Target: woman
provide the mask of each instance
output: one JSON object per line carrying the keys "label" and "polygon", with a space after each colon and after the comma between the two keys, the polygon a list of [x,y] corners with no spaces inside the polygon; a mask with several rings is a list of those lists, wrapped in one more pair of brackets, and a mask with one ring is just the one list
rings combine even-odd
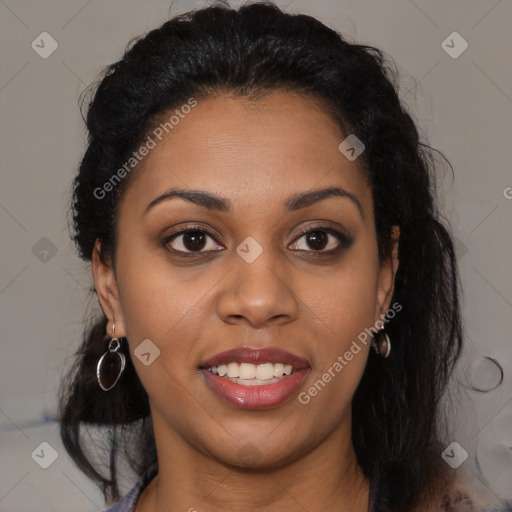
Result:
{"label": "woman", "polygon": [[[397,96],[391,68],[378,49],[346,42],[340,35],[309,16],[286,14],[270,3],[256,3],[233,10],[222,4],[176,17],[136,42],[106,73],[94,94],[87,116],[89,143],[74,183],[74,238],[82,258],[91,261],[96,291],[103,315],[86,333],[74,367],[60,389],[61,433],[64,445],[81,470],[101,485],[106,501],[120,500],[118,465],[123,456],[139,477],[136,487],[108,511],[246,510],[375,511],[472,510],[480,504],[440,456],[447,444],[439,402],[462,347],[458,276],[451,234],[439,220],[433,193],[432,157]],[[99,471],[100,463],[87,453],[80,426],[100,425],[108,435],[108,477]]]}

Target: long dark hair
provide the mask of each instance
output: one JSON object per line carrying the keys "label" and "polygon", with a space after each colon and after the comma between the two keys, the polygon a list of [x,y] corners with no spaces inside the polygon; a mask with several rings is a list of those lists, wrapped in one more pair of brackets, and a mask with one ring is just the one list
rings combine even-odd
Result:
{"label": "long dark hair", "polygon": [[[226,91],[252,100],[274,91],[295,91],[320,101],[346,134],[355,134],[366,146],[361,161],[372,188],[380,262],[389,255],[391,226],[400,225],[399,264],[392,301],[403,306],[399,314],[385,326],[393,347],[390,357],[384,360],[372,352],[352,403],[353,418],[352,437],[359,464],[367,478],[387,481],[389,504],[397,511],[411,510],[425,489],[429,489],[441,474],[441,398],[461,349],[463,337],[459,301],[460,286],[452,237],[436,205],[433,151],[420,138],[415,124],[398,98],[397,71],[391,60],[378,48],[352,43],[311,16],[286,13],[270,2],[251,3],[234,10],[221,1],[215,5],[174,17],[129,46],[122,59],[107,68],[93,94],[87,110],[88,145],[73,184],[73,237],[81,257],[90,261],[95,240],[100,239],[104,261],[115,261],[117,207],[132,175],[127,175],[111,192],[100,198],[94,193],[113,177],[157,124],[162,115],[186,103],[190,96],[199,99]],[[77,465],[100,485],[106,500],[120,499],[118,460],[121,451],[135,473],[140,476],[157,459],[147,395],[127,354],[128,366],[114,389],[106,393],[99,388],[95,374],[97,361],[106,348],[105,335],[106,319],[103,315],[88,327],[71,369],[62,382],[59,395],[59,418],[64,446]],[[108,475],[102,474],[86,448],[81,428],[92,424],[107,433]]]}

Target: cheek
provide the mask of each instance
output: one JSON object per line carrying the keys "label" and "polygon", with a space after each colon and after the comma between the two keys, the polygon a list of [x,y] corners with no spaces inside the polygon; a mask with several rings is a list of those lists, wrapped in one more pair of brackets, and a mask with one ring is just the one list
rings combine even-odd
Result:
{"label": "cheek", "polygon": [[[195,373],[194,357],[190,352],[198,337],[195,331],[200,324],[197,318],[197,304],[201,298],[197,296],[197,287],[191,285],[190,280],[185,281],[169,274],[169,268],[165,269],[146,263],[135,270],[136,262],[126,259],[125,266],[119,265],[119,288],[121,305],[131,357],[137,373],[154,406],[167,409],[171,399],[173,410],[182,411],[194,404],[186,391],[188,381]],[[140,354],[150,352],[149,363]],[[172,423],[178,422],[180,418],[173,418]],[[144,351],[138,347],[145,347]]]}
{"label": "cheek", "polygon": [[371,333],[368,329],[374,325],[377,300],[377,288],[378,264],[373,252],[371,243],[366,247],[362,244],[359,251],[354,251],[337,272],[333,272],[323,284],[321,293],[310,294],[310,305],[316,317],[322,320],[321,328],[323,335],[319,335],[312,358],[315,364],[306,389],[299,402],[306,407],[311,407],[314,412],[325,419],[339,417],[342,410],[348,406],[363,374],[366,364],[371,341]]}
{"label": "cheek", "polygon": [[300,407],[304,407],[304,412],[318,424],[314,430],[319,436],[327,426],[332,425],[344,417],[365,370],[371,342],[371,333],[368,329],[373,326],[376,301],[374,275],[370,272],[362,275],[355,273],[345,276],[341,285],[337,283],[327,287],[316,305],[316,314],[323,319],[323,336],[318,336],[316,346],[312,355],[313,367],[304,390],[297,397]]}
{"label": "cheek", "polygon": [[191,286],[191,280],[188,272],[182,268],[170,265],[158,250],[154,249],[150,250],[140,243],[140,247],[131,247],[129,252],[120,252],[117,263],[117,271],[121,306],[128,339],[144,339],[152,336],[156,339],[160,339],[164,333],[169,331],[177,322],[193,309],[198,300],[199,291],[197,286]]}
{"label": "cheek", "polygon": [[357,251],[353,251],[336,271],[329,274],[322,282],[321,292],[311,295],[316,312],[321,316],[332,340],[331,346],[338,351],[342,350],[363,331],[374,324],[377,298],[378,262],[371,243],[364,244],[360,243]]}
{"label": "cheek", "polygon": [[[207,331],[214,320],[214,307],[210,293],[214,293],[215,287],[223,272],[212,270],[207,272],[204,268],[174,266],[163,257],[152,251],[135,249],[119,257],[117,262],[119,291],[124,323],[134,365],[141,380],[147,390],[164,388],[169,392],[175,391],[176,399],[183,391],[175,380],[186,383],[197,374],[198,351]],[[137,347],[148,338],[157,348],[158,356],[150,366],[145,366],[137,357]]]}
{"label": "cheek", "polygon": [[345,338],[358,333],[353,330],[362,329],[372,324],[374,319],[375,305],[377,301],[377,290],[374,273],[369,269],[364,273],[358,271],[345,273],[337,278],[335,276],[327,281],[323,287],[322,294],[315,296],[315,307],[322,312],[327,324],[336,336],[341,336]]}

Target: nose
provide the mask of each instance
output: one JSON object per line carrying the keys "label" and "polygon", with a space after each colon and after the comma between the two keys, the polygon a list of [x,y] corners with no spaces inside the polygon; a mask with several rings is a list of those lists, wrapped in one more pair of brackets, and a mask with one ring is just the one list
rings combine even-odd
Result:
{"label": "nose", "polygon": [[236,253],[233,254],[234,268],[228,275],[228,279],[224,280],[217,301],[217,313],[224,322],[231,324],[246,323],[252,327],[260,329],[270,325],[281,325],[292,321],[297,317],[298,305],[297,298],[293,291],[293,281],[291,272],[286,272],[285,261],[278,262],[270,250],[263,250],[259,257],[250,263],[246,261]]}

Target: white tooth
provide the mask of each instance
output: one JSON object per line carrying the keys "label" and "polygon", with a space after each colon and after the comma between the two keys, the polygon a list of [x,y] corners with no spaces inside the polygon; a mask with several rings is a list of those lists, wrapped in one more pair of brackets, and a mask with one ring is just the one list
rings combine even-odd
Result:
{"label": "white tooth", "polygon": [[284,365],[281,363],[278,363],[274,364],[274,371],[273,373],[274,377],[279,377],[283,376],[284,372]]}
{"label": "white tooth", "polygon": [[229,363],[227,366],[227,376],[230,377],[239,377],[239,364],[235,362],[233,363]]}
{"label": "white tooth", "polygon": [[273,379],[267,380],[249,379],[231,378],[227,379],[238,384],[249,386],[267,385],[275,383],[280,381],[282,379],[278,378],[274,377]]}
{"label": "white tooth", "polygon": [[254,364],[246,363],[241,363],[239,369],[239,378],[246,379],[254,379],[256,375],[256,367]]}
{"label": "white tooth", "polygon": [[222,364],[217,367],[212,367],[211,372],[222,377],[232,378],[230,379],[260,382],[278,379],[286,375],[290,375],[293,370],[292,365],[285,365],[281,363],[264,363],[257,365],[246,363],[232,362],[228,364]]}
{"label": "white tooth", "polygon": [[259,364],[256,370],[256,379],[263,380],[269,380],[273,378],[274,374],[274,364],[270,363]]}

